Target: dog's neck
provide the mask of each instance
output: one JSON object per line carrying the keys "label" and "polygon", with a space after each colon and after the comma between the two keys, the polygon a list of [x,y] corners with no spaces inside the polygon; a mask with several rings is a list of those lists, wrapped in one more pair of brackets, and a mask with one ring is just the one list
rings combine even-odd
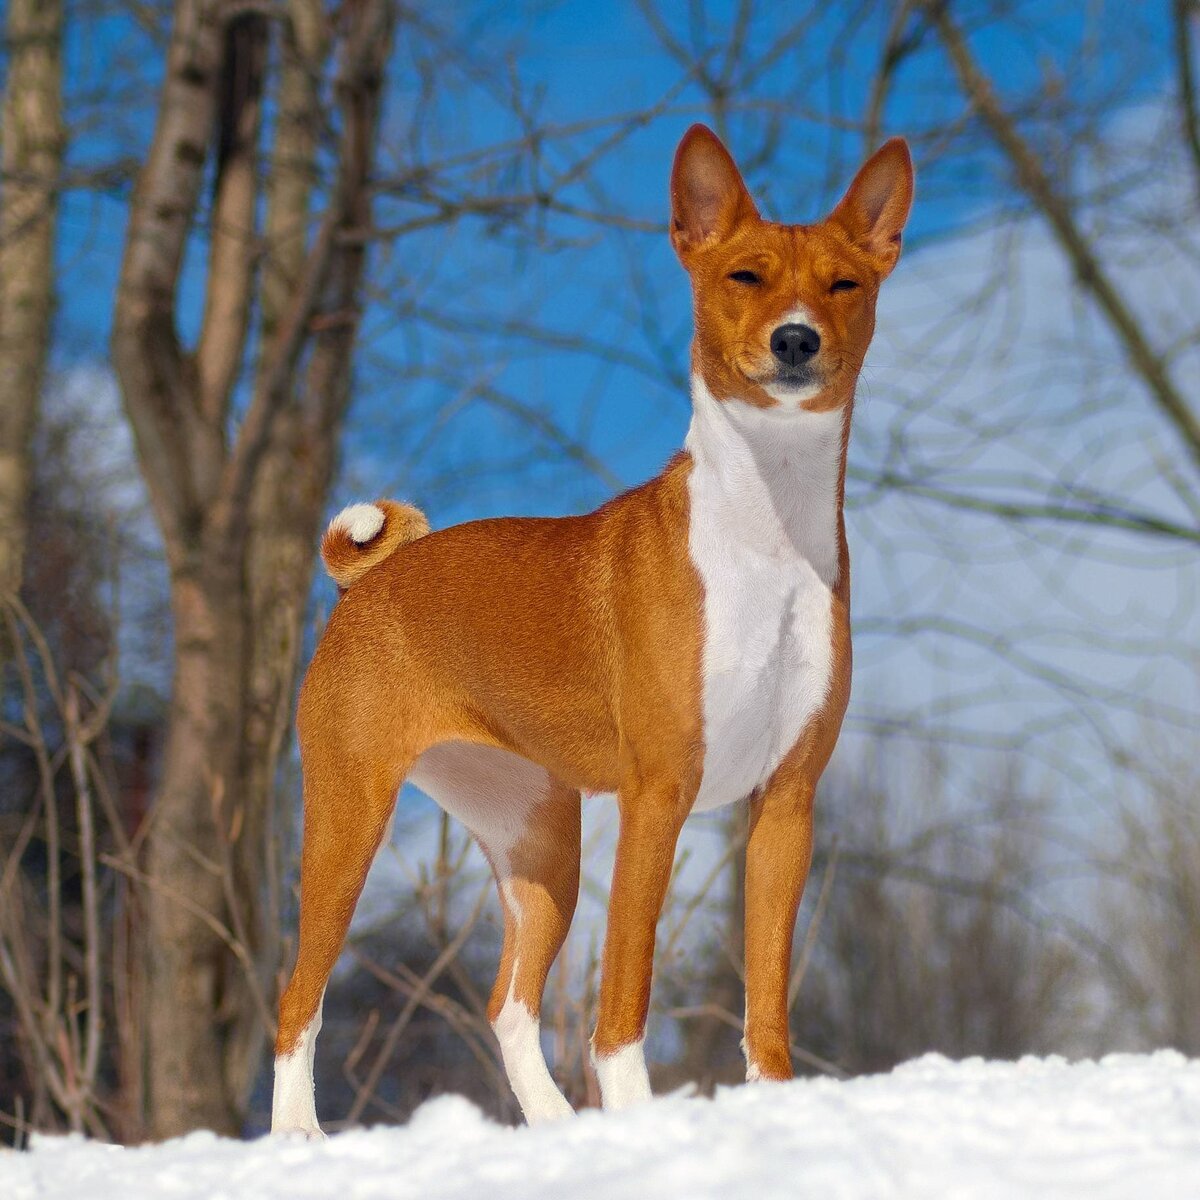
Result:
{"label": "dog's neck", "polygon": [[846,429],[846,415],[840,410],[825,412],[762,410],[737,400],[718,401],[698,372],[692,379],[693,415],[684,447],[693,460],[693,520],[709,524],[708,535],[729,540],[730,544],[775,560],[804,559],[827,585],[832,587],[838,576]]}

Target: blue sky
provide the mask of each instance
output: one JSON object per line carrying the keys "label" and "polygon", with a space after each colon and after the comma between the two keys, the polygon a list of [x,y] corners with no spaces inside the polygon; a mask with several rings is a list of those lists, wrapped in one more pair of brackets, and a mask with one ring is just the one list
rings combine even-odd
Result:
{"label": "blue sky", "polygon": [[[491,73],[486,87],[464,73],[441,73],[433,106],[423,109],[415,65],[427,51],[402,34],[393,67],[380,170],[386,178],[410,162],[413,142],[434,162],[512,137],[512,112],[494,95],[510,54],[525,98],[546,126],[619,117],[669,99],[662,112],[599,161],[592,187],[568,189],[568,200],[665,229],[632,233],[555,216],[546,219],[540,240],[485,228],[474,219],[415,235],[376,252],[342,477],[329,501],[332,508],[360,495],[398,494],[425,504],[435,526],[502,512],[560,513],[580,510],[655,472],[682,441],[689,413],[685,379],[690,316],[686,281],[665,239],[667,180],[674,145],[690,121],[707,118],[703,95],[657,42],[634,4],[569,3],[540,5],[465,4],[440,13],[446,29]],[[962,110],[937,53],[923,53],[898,74],[885,131],[912,135],[920,174],[906,257],[885,295],[880,334],[864,380],[853,453],[864,467],[880,461],[901,386],[967,388],[914,370],[901,353],[917,325],[926,330],[972,301],[987,275],[947,233],[968,228],[979,232],[970,254],[985,262],[997,252],[987,233],[1013,203],[996,157],[967,142],[942,142],[930,131]],[[923,649],[895,657],[895,639],[881,635],[877,655],[866,631],[915,601],[983,613],[998,631],[1034,593],[1028,580],[1012,601],[1000,586],[1027,568],[986,561],[991,530],[958,520],[932,528],[903,501],[889,499],[888,512],[912,515],[912,529],[870,512],[857,519],[856,606],[864,630],[855,711],[905,698],[921,705],[969,691],[981,671],[1000,698],[987,711],[1004,722],[1029,696],[985,654]],[[858,4],[821,4],[796,45],[768,69],[736,82],[729,134],[735,157],[752,160],[774,118],[780,143],[770,165],[747,173],[765,212],[785,219],[812,220],[828,209],[848,181],[864,150],[855,127],[877,51],[879,17],[873,11],[847,42],[839,36]],[[979,30],[972,47],[1008,97],[1056,76],[1069,81],[1069,95],[1133,112],[1161,95],[1169,32],[1161,3],[1136,6],[1018,4],[1019,20]],[[108,17],[71,36],[69,77],[76,110],[89,120],[70,152],[76,166],[142,155],[149,135],[158,51],[122,17]],[[76,192],[64,204],[57,365],[103,369],[127,200],[118,188],[111,196]],[[1024,225],[1024,270],[1053,284],[1019,292],[1029,320],[1045,327],[1044,361],[1064,362],[1061,341],[1075,335],[1035,315],[1044,297],[1075,304],[1057,253]],[[503,335],[502,326],[527,321],[559,338],[585,337],[613,348],[616,362]],[[1154,575],[1073,570],[1072,587],[1098,587],[1117,598],[1177,570],[1170,560]],[[1066,657],[1076,662],[1090,628],[1095,653],[1134,603],[1114,598],[1114,608],[1076,630]],[[1068,147],[1077,130],[1050,102],[1026,115],[1029,132]],[[728,42],[729,6],[713,5],[700,41],[719,65]],[[552,452],[538,421],[552,425],[604,466],[602,474]],[[746,42],[751,62],[769,54],[780,25],[773,7],[751,25]],[[957,580],[930,572],[929,550],[952,554],[954,539],[975,564]],[[561,167],[612,129],[552,141],[546,160]],[[1088,376],[1066,364],[1054,395],[1054,412],[1067,414]],[[181,301],[184,332],[195,328],[198,311],[199,241]],[[115,81],[129,98],[117,114],[84,101]],[[513,418],[479,396],[489,388],[526,406],[533,420]],[[386,196],[376,211],[384,222],[421,210],[404,197]],[[1009,387],[1018,377],[998,351],[984,369],[993,383]],[[685,5],[665,12],[674,35],[691,44]],[[879,539],[903,538],[899,568],[876,549]],[[1101,427],[1067,425],[1049,436],[1098,438]],[[1128,461],[1108,457],[1107,478],[1132,477]],[[439,328],[412,315],[428,308],[446,318]],[[875,659],[892,661],[878,677],[865,674]],[[1151,629],[1156,611],[1152,603],[1137,619]],[[1118,404],[1116,419],[1146,431]],[[936,440],[945,427],[912,425]],[[1037,553],[1071,554],[1053,541]]]}
{"label": "blue sky", "polygon": [[[650,221],[665,219],[667,175],[674,143],[690,121],[707,117],[705,98],[695,84],[679,88],[683,69],[665,53],[634,4],[565,3],[467,4],[441,8],[442,22],[484,67],[510,56],[525,92],[546,124],[558,125],[645,109],[674,94],[666,111],[600,163],[596,176],[618,210]],[[742,82],[733,99],[745,108],[728,125],[735,154],[744,157],[756,149],[768,115],[755,104],[783,105],[783,146],[772,168],[751,173],[750,181],[766,212],[787,219],[813,219],[830,206],[848,180],[863,148],[857,134],[837,126],[860,115],[882,18],[871,12],[843,51],[841,33],[859,4],[816,4],[801,42],[767,71]],[[158,47],[121,15],[69,26],[68,79],[85,123],[69,154],[77,166],[141,157],[151,131],[153,84],[160,70]],[[76,193],[67,198],[62,217],[59,361],[104,359],[126,212],[125,196]],[[974,44],[1004,90],[1018,94],[1056,67],[1065,71],[1083,39],[1105,28],[1107,7],[1063,5],[1060,17],[985,27]],[[961,156],[952,162],[926,161],[909,234],[912,246],[979,215],[997,196],[985,183],[992,166],[978,156]],[[1166,22],[1152,19],[1161,4],[1151,4],[1125,39],[1098,38],[1094,70],[1071,81],[1074,90],[1098,95],[1119,84],[1131,102],[1160,86],[1152,65],[1166,61],[1153,45],[1168,38]],[[500,140],[515,128],[510,115],[481,89],[455,77],[436,106],[436,128],[455,151]],[[536,250],[525,249],[488,259],[507,274],[544,281],[564,327],[590,325],[613,305],[572,262],[566,285]],[[922,54],[901,72],[887,115],[887,131],[921,133],[935,104],[945,106],[945,67],[935,55]],[[402,250],[419,276],[427,259],[436,253],[443,279],[465,280],[491,304],[511,305],[518,299],[505,290],[495,297],[472,274],[480,246],[474,228],[466,239],[439,235],[407,241]],[[707,46],[711,63],[721,63],[732,19],[732,4],[705,5],[707,29],[698,39],[689,27],[689,6],[664,5],[664,21],[681,41]],[[395,61],[385,143],[394,146],[384,162],[397,164],[394,142],[408,135],[414,80],[404,32]],[[635,239],[638,253],[659,280],[671,326],[686,320],[686,291],[662,239]],[[780,22],[769,8],[749,28],[746,57],[753,62],[769,52]],[[656,440],[621,465],[620,476],[630,482],[651,470],[665,448]],[[189,286],[180,305],[184,332],[195,329],[200,289]],[[114,81],[124,97],[115,114],[90,100]],[[1123,48],[1134,36],[1141,46],[1137,76],[1129,82]],[[844,52],[845,70],[831,71],[830,60]],[[536,390],[539,381],[529,372],[518,383]]]}

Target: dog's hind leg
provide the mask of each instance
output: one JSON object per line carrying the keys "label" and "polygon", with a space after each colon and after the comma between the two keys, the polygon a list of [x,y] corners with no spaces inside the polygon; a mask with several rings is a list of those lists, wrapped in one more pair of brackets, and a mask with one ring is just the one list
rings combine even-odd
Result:
{"label": "dog's hind leg", "polygon": [[338,711],[336,706],[316,707],[316,718],[299,722],[304,776],[304,830],[301,863],[299,937],[295,969],[280,1001],[271,1132],[298,1131],[315,1138],[321,1135],[314,1108],[313,1059],[326,983],[338,957],[369,868],[388,829],[400,783],[412,758],[399,762],[394,748],[369,751],[362,740],[333,735],[330,714]]}
{"label": "dog's hind leg", "polygon": [[432,749],[421,757],[409,778],[472,830],[493,867],[504,913],[504,941],[499,969],[488,1009],[510,1084],[528,1122],[535,1123],[570,1115],[573,1110],[549,1074],[540,1042],[540,1009],[546,978],[570,927],[578,894],[580,849],[580,794],[551,778],[543,768],[502,750],[449,742]]}
{"label": "dog's hind leg", "polygon": [[578,896],[580,844],[580,794],[552,782],[548,796],[535,811],[528,830],[502,861],[497,855],[494,867],[505,913],[505,935],[500,967],[487,1011],[497,1036],[508,1076],[527,1121],[534,1123],[570,1115],[573,1110],[549,1075],[540,1043],[540,1010],[546,978],[568,932]]}

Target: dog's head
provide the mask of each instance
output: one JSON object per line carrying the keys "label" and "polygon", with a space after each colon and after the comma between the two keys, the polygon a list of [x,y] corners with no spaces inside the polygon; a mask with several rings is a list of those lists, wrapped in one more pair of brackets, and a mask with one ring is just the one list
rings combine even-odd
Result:
{"label": "dog's head", "polygon": [[891,139],[866,161],[841,201],[822,223],[789,226],[762,220],[727,149],[707,127],[695,124],[680,141],[671,177],[671,239],[693,285],[695,329],[693,365],[717,400],[739,400],[759,408],[780,411],[830,411],[849,402],[873,332],[879,286],[896,264],[913,194],[913,168],[905,140]]}

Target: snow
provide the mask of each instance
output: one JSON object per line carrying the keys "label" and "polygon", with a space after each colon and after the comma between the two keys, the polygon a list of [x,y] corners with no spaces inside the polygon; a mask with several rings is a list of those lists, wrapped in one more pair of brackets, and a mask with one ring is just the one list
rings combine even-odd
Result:
{"label": "snow", "polygon": [[713,1100],[673,1095],[615,1115],[589,1111],[557,1125],[515,1129],[496,1125],[460,1096],[444,1096],[424,1104],[406,1127],[345,1132],[319,1144],[289,1138],[236,1142],[202,1132],[158,1145],[125,1150],[72,1137],[36,1137],[29,1152],[0,1154],[0,1194],[9,1200],[201,1198],[387,1200],[552,1200],[750,1198],[956,1198],[1192,1198],[1200,1194],[1200,1063],[1166,1050],[1149,1056],[1117,1055],[1093,1063],[1031,1058],[1012,1064],[925,1056],[888,1074],[842,1082],[822,1079],[721,1089]]}

